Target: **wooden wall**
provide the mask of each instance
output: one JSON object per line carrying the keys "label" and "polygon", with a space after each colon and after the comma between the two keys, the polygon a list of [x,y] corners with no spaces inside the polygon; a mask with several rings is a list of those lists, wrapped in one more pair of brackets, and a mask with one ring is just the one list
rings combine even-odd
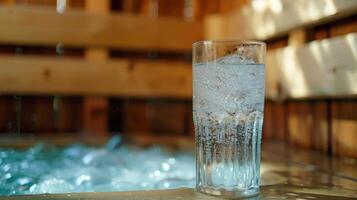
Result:
{"label": "wooden wall", "polygon": [[[264,135],[266,139],[281,139],[286,141],[291,144],[304,147],[323,151],[331,155],[346,156],[357,158],[357,116],[357,100],[355,95],[328,96],[296,98],[285,97],[285,99],[271,100],[266,100]],[[322,40],[357,32],[357,15],[354,15],[336,20],[328,23],[324,23],[304,29],[306,36],[304,43]],[[288,46],[288,35],[277,37],[271,40],[267,40],[268,46],[268,50],[274,50]],[[281,94],[281,87],[279,91]]]}
{"label": "wooden wall", "polygon": [[[189,90],[191,54],[189,45],[183,45],[179,42],[172,42],[181,35],[183,43],[187,43],[194,39],[212,38],[217,39],[244,39],[250,31],[241,30],[242,22],[236,20],[242,13],[238,11],[251,2],[247,0],[109,0],[99,2],[95,0],[67,0],[66,9],[72,13],[59,19],[46,12],[46,17],[43,21],[32,24],[33,31],[41,31],[42,23],[52,24],[50,20],[56,20],[60,23],[73,20],[73,24],[67,25],[75,28],[83,25],[86,29],[74,38],[63,38],[66,42],[58,43],[55,31],[50,32],[47,43],[34,43],[33,39],[23,38],[23,32],[27,30],[26,22],[13,18],[14,22],[8,21],[6,13],[13,13],[12,8],[18,9],[22,6],[46,6],[54,10],[57,0],[1,0],[0,22],[7,28],[0,37],[0,61],[8,64],[2,68],[7,70],[9,77],[20,77],[21,87],[16,89],[16,84],[11,85],[13,91],[23,91],[15,93],[0,84],[0,133],[14,134],[65,135],[82,132],[82,134],[95,133],[121,132],[131,134],[187,135],[193,137],[192,109]],[[336,96],[290,97],[286,93],[286,86],[280,82],[268,88],[268,95],[266,100],[264,130],[264,139],[285,141],[291,144],[323,151],[331,155],[357,157],[357,99],[354,95]],[[309,43],[357,32],[357,20],[356,11],[340,4],[339,9],[345,9],[345,14],[320,16],[321,21],[300,21],[296,18],[287,24],[288,29],[276,27],[276,32],[253,33],[257,38],[267,42],[269,53],[288,46],[302,46]],[[70,87],[73,91],[69,92],[66,88],[57,88],[50,84],[43,84],[49,77],[53,77],[51,65],[56,69],[61,68],[63,60],[67,60],[61,69],[73,69],[73,65],[87,68],[76,84],[89,86],[94,81],[105,84],[100,90],[90,86],[84,91],[75,86]],[[132,80],[128,85],[111,79],[93,80],[89,78],[101,74],[105,77],[116,69],[117,65],[121,74],[131,74],[123,78],[137,77],[150,72],[157,66],[157,71],[165,70],[167,74],[175,70],[175,79],[168,88],[157,83],[156,79],[160,79],[160,75],[151,75],[140,84]],[[115,33],[120,33],[119,25],[126,25],[126,20],[119,22],[113,14],[124,14],[146,18],[135,19],[144,29],[134,33],[134,38],[144,34],[144,39],[132,42],[132,46],[125,43],[126,39],[113,34],[101,35],[103,30],[113,28]],[[177,27],[184,27],[179,32],[163,29],[159,31],[173,35],[158,45],[156,35],[160,32],[148,33],[147,19],[163,19],[164,26],[173,24]],[[26,74],[19,75],[11,66],[17,66],[20,73],[26,71],[28,61],[33,68],[39,68],[39,77],[26,78]],[[93,17],[83,17],[77,23],[75,16],[78,10],[101,15]],[[11,32],[14,23],[25,23],[20,31]],[[88,26],[96,20],[103,22],[104,26]],[[17,11],[24,16],[32,15],[27,9]],[[47,87],[41,88],[28,84],[35,82]],[[133,85],[138,93],[129,91],[128,86]],[[161,88],[159,93],[155,93],[149,88]],[[181,25],[187,22],[197,22],[198,24]],[[8,56],[19,56],[15,64],[13,58]],[[43,90],[51,91],[55,94],[39,92]],[[104,87],[113,89],[103,92]],[[98,71],[99,67],[109,71]],[[198,27],[203,30],[192,32]],[[41,35],[33,34],[41,40]],[[53,59],[61,59],[60,63]],[[87,40],[92,37],[97,39]]]}

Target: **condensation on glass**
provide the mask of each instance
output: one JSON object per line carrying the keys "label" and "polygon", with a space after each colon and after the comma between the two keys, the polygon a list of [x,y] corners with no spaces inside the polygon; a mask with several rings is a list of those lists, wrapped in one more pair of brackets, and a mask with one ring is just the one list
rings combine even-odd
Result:
{"label": "condensation on glass", "polygon": [[261,140],[262,134],[264,104],[265,60],[266,45],[260,42],[250,41],[201,41],[193,44],[193,113],[196,138],[196,188],[198,192],[229,198],[234,198],[255,196],[259,193]]}

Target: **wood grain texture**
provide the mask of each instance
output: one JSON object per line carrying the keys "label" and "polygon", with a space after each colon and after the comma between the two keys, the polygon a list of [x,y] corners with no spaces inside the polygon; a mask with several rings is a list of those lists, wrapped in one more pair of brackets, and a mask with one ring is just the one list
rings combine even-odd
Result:
{"label": "wood grain texture", "polygon": [[[267,80],[270,80],[267,85],[269,89],[273,86],[277,84],[281,85],[283,94],[290,98],[311,98],[325,96],[348,96],[357,95],[357,64],[357,60],[355,48],[357,43],[357,33],[352,33],[344,36],[331,38],[319,41],[311,42],[301,47],[288,47],[275,50],[268,52],[267,59]],[[272,78],[268,76],[273,75]]]}
{"label": "wood grain texture", "polygon": [[357,158],[357,102],[354,98],[350,100],[336,100],[332,101],[331,113],[332,119],[332,151],[334,155],[341,156],[345,156]]}
{"label": "wood grain texture", "polygon": [[298,102],[293,102],[288,104],[288,129],[289,137],[288,135],[289,143],[294,144],[305,147],[306,148],[312,148],[312,142],[311,137],[312,131],[311,133],[311,128],[313,121],[311,114],[307,111],[309,111],[309,107],[308,103]]}
{"label": "wood grain texture", "polygon": [[[355,14],[357,9],[357,2],[348,0],[333,0],[329,1],[321,0],[316,0],[312,1],[306,0],[297,0],[293,1],[284,1],[270,2],[271,5],[266,6],[262,5],[260,9],[253,6],[247,6],[229,15],[227,20],[226,18],[227,26],[227,32],[225,36],[228,39],[255,39],[264,40],[283,35],[299,27],[310,27],[314,25],[323,24]],[[274,9],[270,9],[272,5]]]}
{"label": "wood grain texture", "polygon": [[309,148],[320,150],[327,152],[328,148],[328,118],[327,109],[328,111],[327,103],[323,101],[292,101],[287,104],[288,111],[287,114],[287,125],[288,139],[289,143],[304,147]]}
{"label": "wood grain texture", "polygon": [[150,132],[163,135],[184,135],[186,130],[185,131],[187,116],[185,102],[179,101],[152,100],[148,102],[148,116],[150,123]]}
{"label": "wood grain texture", "polygon": [[264,110],[264,118],[263,129],[263,133],[262,135],[264,140],[269,140],[273,139],[274,129],[274,120],[275,120],[273,115],[274,115],[273,107],[273,103],[270,101],[265,101]]}
{"label": "wood grain texture", "polygon": [[186,51],[190,51],[193,42],[202,39],[202,27],[200,22],[186,22],[182,20],[173,18],[156,19],[152,19],[142,16],[136,16],[124,14],[89,14],[82,11],[69,11],[62,14],[58,14],[52,9],[30,6],[22,6],[20,7],[0,7],[0,22],[2,25],[0,29],[0,42],[13,44],[44,45],[55,45],[61,42],[69,46],[88,46],[130,49],[150,50]]}
{"label": "wood grain texture", "polygon": [[22,97],[21,121],[21,133],[35,133],[39,135],[48,133],[55,132],[55,117],[53,107],[53,97],[35,97],[31,96],[27,97]]}
{"label": "wood grain texture", "polygon": [[2,68],[0,75],[0,92],[5,93],[46,94],[79,95],[106,95],[110,96],[159,97],[186,98],[191,98],[192,92],[191,65],[183,62],[147,61],[142,60],[130,62],[124,59],[120,59],[109,61],[84,61],[80,59],[59,58],[40,58],[33,56],[0,56],[0,61]]}
{"label": "wood grain texture", "polygon": [[354,14],[356,15],[350,17],[333,22],[330,25],[330,33],[331,37],[339,36],[344,35],[349,33],[353,33],[357,32],[357,14]]}
{"label": "wood grain texture", "polygon": [[150,132],[150,125],[149,112],[148,105],[147,101],[143,100],[137,100],[132,99],[128,100],[125,100],[123,103],[122,116],[123,114],[122,121],[123,122],[119,122],[123,124],[123,130],[121,131],[129,133],[136,132],[138,132],[134,134],[149,134]]}
{"label": "wood grain texture", "polygon": [[82,130],[83,119],[82,112],[83,99],[80,97],[54,97],[59,99],[56,100],[56,105],[58,105],[58,113],[56,113],[56,109],[54,109],[55,111],[55,117],[56,131],[60,133],[79,132]]}
{"label": "wood grain texture", "polygon": [[16,118],[16,113],[14,101],[14,97],[10,96],[0,96],[0,133],[12,133],[16,132],[16,123],[17,125]]}

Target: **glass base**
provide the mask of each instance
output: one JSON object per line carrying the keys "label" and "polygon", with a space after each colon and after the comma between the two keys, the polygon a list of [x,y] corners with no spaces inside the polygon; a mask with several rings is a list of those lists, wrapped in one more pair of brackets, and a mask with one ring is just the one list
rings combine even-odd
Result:
{"label": "glass base", "polygon": [[245,190],[228,190],[221,188],[201,187],[196,187],[196,190],[201,193],[208,195],[215,196],[228,199],[245,199],[249,198],[254,199],[256,199],[251,197],[255,197],[259,195],[259,188],[253,188]]}

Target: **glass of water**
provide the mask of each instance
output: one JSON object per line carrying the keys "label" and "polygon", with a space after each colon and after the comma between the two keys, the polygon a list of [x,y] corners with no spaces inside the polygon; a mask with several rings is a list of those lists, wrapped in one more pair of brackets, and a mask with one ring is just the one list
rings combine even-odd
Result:
{"label": "glass of water", "polygon": [[196,139],[196,188],[198,192],[229,198],[238,198],[256,196],[259,192],[261,140],[263,120],[264,102],[265,64],[264,66],[266,47],[265,43],[253,41],[201,41],[193,44],[193,113]]}

